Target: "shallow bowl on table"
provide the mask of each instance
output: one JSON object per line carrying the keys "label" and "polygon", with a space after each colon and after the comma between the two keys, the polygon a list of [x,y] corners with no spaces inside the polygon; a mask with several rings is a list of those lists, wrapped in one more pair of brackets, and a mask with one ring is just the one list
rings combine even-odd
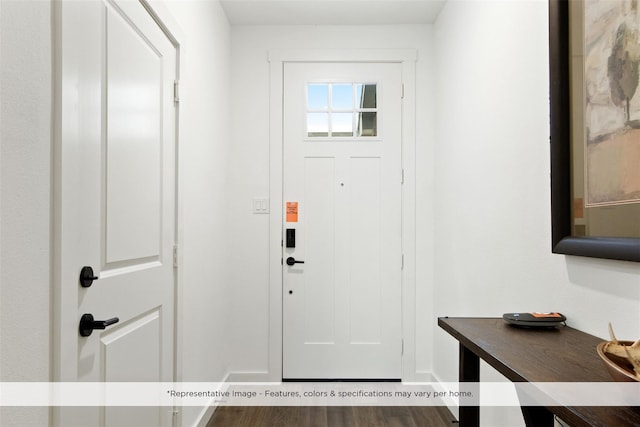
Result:
{"label": "shallow bowl on table", "polygon": [[[605,341],[597,345],[597,352],[599,356],[603,361],[611,377],[616,381],[638,381],[638,378],[636,377],[631,364],[627,359],[610,354],[604,352],[604,347],[609,342]],[[626,345],[631,345],[634,341],[618,341],[619,344]]]}

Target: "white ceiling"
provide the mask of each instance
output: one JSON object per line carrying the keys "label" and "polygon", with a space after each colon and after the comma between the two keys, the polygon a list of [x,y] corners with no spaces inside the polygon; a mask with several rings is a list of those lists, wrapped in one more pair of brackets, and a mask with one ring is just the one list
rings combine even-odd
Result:
{"label": "white ceiling", "polygon": [[226,13],[231,25],[374,25],[397,24],[429,24],[435,21],[446,0],[221,0],[222,6]]}

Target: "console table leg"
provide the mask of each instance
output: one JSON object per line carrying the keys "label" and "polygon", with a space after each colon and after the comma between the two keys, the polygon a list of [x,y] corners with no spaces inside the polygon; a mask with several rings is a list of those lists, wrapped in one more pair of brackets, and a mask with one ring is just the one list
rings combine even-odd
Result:
{"label": "console table leg", "polygon": [[[473,382],[478,383],[480,380],[480,362],[479,357],[462,344],[459,344],[459,382]],[[460,427],[479,427],[480,423],[480,410],[479,406],[471,406],[461,405],[459,408],[459,423]],[[477,395],[473,398],[478,399]]]}
{"label": "console table leg", "polygon": [[554,427],[554,418],[552,413],[544,407],[538,406],[522,406],[521,410],[523,414],[526,426],[535,427]]}

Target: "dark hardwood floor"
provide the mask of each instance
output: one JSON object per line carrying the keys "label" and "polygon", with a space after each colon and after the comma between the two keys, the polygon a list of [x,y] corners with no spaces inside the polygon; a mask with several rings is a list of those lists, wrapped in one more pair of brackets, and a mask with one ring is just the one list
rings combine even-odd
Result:
{"label": "dark hardwood floor", "polygon": [[448,427],[455,426],[457,421],[446,407],[425,406],[419,407],[398,407],[394,406],[380,407],[276,407],[223,406],[218,408],[206,427],[283,427],[287,426],[302,427]]}

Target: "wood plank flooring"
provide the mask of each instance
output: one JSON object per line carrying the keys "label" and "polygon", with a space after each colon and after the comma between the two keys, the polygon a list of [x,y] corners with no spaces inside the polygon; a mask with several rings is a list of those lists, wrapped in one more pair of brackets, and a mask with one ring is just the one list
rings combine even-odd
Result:
{"label": "wood plank flooring", "polygon": [[223,406],[218,408],[208,423],[206,427],[364,427],[449,427],[457,425],[457,421],[446,407],[425,406],[419,407],[398,407],[394,406],[380,407],[264,407],[238,406]]}

